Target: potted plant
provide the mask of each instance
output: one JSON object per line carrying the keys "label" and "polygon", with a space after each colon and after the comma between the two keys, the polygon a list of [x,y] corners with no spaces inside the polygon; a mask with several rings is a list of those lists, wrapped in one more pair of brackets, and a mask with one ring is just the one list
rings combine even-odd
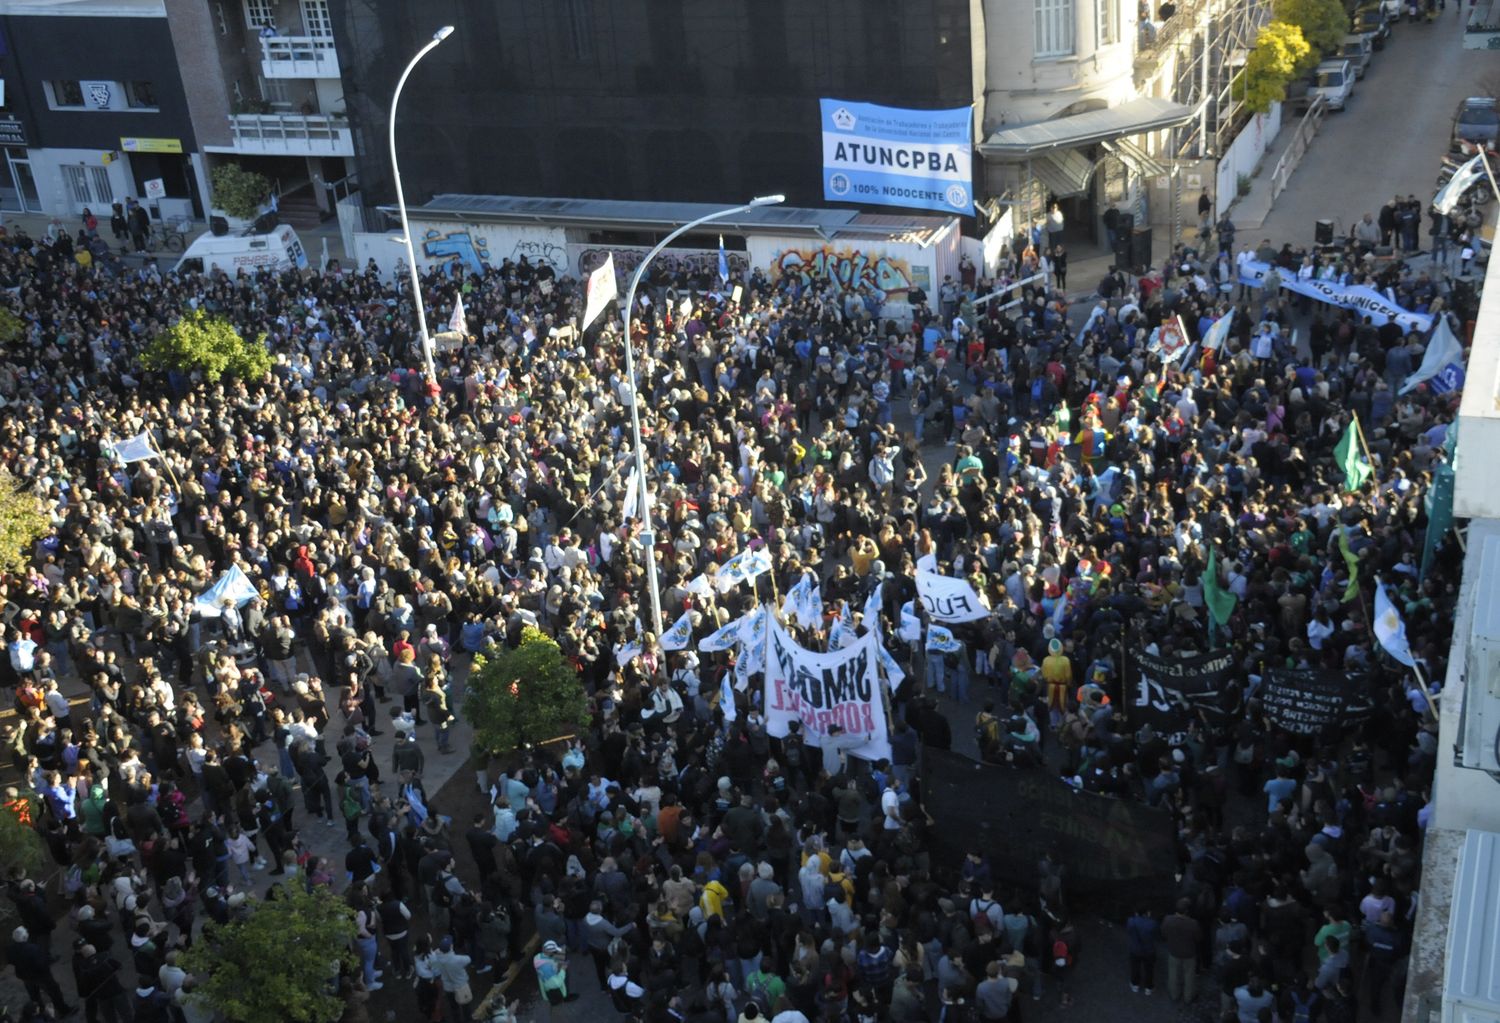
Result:
{"label": "potted plant", "polygon": [[259,214],[260,210],[270,191],[271,183],[264,175],[248,170],[234,163],[225,163],[214,168],[211,173],[211,180],[213,204],[212,213],[224,217],[232,229],[248,227]]}

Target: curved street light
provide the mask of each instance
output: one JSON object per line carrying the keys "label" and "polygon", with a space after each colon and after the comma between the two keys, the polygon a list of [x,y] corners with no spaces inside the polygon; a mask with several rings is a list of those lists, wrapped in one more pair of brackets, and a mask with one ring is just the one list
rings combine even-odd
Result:
{"label": "curved street light", "polygon": [[634,362],[631,323],[636,293],[645,272],[654,258],[671,242],[693,229],[707,223],[763,206],[776,205],[786,201],[783,194],[753,198],[749,203],[716,211],[683,225],[669,234],[648,253],[634,272],[628,289],[623,316],[627,375],[631,386],[631,420],[635,460],[635,470],[638,482],[639,516],[643,524],[642,542],[646,548],[648,583],[653,634],[659,639],[663,632],[659,586],[656,560],[654,529],[652,523],[638,405],[638,389]]}
{"label": "curved street light", "polygon": [[415,54],[402,73],[396,85],[389,116],[389,152],[411,280],[412,294],[418,321],[421,352],[428,384],[435,385],[436,379],[430,339],[426,322],[424,304],[411,235],[397,157],[396,140],[396,117],[400,96],[409,76],[420,61],[454,32],[452,24],[439,29],[425,46]]}

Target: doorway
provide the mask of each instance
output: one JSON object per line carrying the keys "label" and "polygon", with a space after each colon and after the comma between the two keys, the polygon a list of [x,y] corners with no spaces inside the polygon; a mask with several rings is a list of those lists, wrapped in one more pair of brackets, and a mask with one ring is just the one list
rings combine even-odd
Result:
{"label": "doorway", "polygon": [[39,213],[42,209],[30,161],[25,156],[18,156],[15,149],[6,149],[7,174],[0,176],[0,208],[8,212]]}

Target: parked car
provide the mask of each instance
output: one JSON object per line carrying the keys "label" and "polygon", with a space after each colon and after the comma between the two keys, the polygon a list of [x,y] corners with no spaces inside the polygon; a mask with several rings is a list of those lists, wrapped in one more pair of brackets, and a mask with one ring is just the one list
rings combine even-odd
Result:
{"label": "parked car", "polygon": [[1350,61],[1342,57],[1322,61],[1313,72],[1312,83],[1309,89],[1309,94],[1323,97],[1331,110],[1343,110],[1354,88],[1355,73]]}
{"label": "parked car", "polygon": [[1399,21],[1401,16],[1402,10],[1401,0],[1380,0],[1379,7],[1387,22],[1392,23]]}
{"label": "parked car", "polygon": [[1500,140],[1500,113],[1497,109],[1496,99],[1491,97],[1470,97],[1460,103],[1455,114],[1452,137],[1454,146],[1472,152],[1479,144],[1488,148],[1494,148]]}
{"label": "parked car", "polygon": [[1344,37],[1337,56],[1348,60],[1353,67],[1357,78],[1363,78],[1372,60],[1373,50],[1372,36],[1366,34],[1351,34]]}
{"label": "parked car", "polygon": [[1351,21],[1353,33],[1371,35],[1372,48],[1382,51],[1391,32],[1383,4],[1370,4],[1355,11]]}

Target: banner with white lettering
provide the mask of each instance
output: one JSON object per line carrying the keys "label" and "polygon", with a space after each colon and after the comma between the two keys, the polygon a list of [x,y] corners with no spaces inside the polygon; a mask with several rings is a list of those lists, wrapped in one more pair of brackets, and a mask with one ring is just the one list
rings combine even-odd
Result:
{"label": "banner with white lettering", "polygon": [[1275,727],[1292,734],[1317,736],[1333,733],[1343,726],[1368,716],[1373,710],[1369,680],[1361,673],[1310,669],[1270,668],[1266,673],[1255,695],[1268,722]]}
{"label": "banner with white lettering", "polygon": [[973,112],[971,107],[936,110],[912,110],[834,99],[821,99],[824,200],[938,210],[949,213],[973,215],[972,171]]}
{"label": "banner with white lettering", "polygon": [[[806,743],[821,746],[835,724],[844,734],[837,741],[855,755],[871,761],[890,756],[890,746],[878,674],[879,657],[878,636],[869,632],[852,644],[834,652],[822,653],[802,648],[775,619],[770,626],[770,655],[765,674],[765,708],[768,733],[778,738],[787,735],[790,721],[800,721]],[[849,747],[849,743],[861,736],[869,736],[865,743]]]}
{"label": "banner with white lettering", "polygon": [[916,573],[918,594],[931,619],[939,622],[950,623],[962,623],[986,618],[991,612],[967,581],[921,570]]}
{"label": "banner with white lettering", "polygon": [[[1379,326],[1392,321],[1406,330],[1426,332],[1432,328],[1432,315],[1408,311],[1388,296],[1371,287],[1363,285],[1344,285],[1337,282],[1314,279],[1299,280],[1293,272],[1278,270],[1280,287],[1294,294],[1303,295],[1342,308],[1350,309],[1362,316],[1368,316],[1374,325]],[[1269,264],[1252,260],[1239,264],[1239,283],[1249,287],[1261,288],[1270,269]]]}
{"label": "banner with white lettering", "polygon": [[1133,685],[1129,690],[1128,722],[1132,730],[1148,723],[1158,733],[1173,739],[1182,737],[1191,723],[1205,715],[1211,724],[1221,721],[1238,709],[1240,692],[1233,683],[1237,675],[1237,666],[1232,652],[1226,650],[1187,658],[1166,658],[1142,652],[1132,653],[1129,658]]}

